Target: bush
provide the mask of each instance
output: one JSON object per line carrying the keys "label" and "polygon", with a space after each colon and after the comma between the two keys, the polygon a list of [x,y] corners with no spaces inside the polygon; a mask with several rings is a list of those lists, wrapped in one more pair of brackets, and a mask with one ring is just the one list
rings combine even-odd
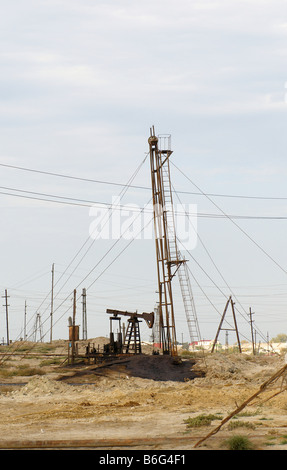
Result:
{"label": "bush", "polygon": [[0,376],[6,378],[16,376],[28,376],[39,375],[43,375],[45,374],[44,370],[38,367],[39,368],[32,368],[25,364],[21,364],[23,365],[20,365],[15,368],[4,369],[4,368],[0,370]]}
{"label": "bush", "polygon": [[212,414],[207,415],[203,414],[201,415],[199,415],[193,418],[189,418],[185,420],[184,419],[184,423],[188,426],[186,427],[189,428],[204,426],[210,425],[213,420],[216,420],[221,419],[223,418]]}
{"label": "bush", "polygon": [[251,450],[253,449],[253,445],[249,439],[247,437],[239,435],[235,435],[225,441],[226,446],[227,444],[228,450]]}
{"label": "bush", "polygon": [[255,429],[257,427],[252,423],[244,421],[234,421],[229,423],[228,428],[229,430],[233,430],[239,427],[243,427],[251,429]]}

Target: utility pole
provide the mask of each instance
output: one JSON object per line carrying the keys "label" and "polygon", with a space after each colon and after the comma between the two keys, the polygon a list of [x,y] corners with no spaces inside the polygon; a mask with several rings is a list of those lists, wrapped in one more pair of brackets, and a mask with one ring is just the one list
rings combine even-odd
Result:
{"label": "utility pole", "polygon": [[87,289],[83,288],[82,293],[82,299],[83,297],[82,304],[82,326],[83,324],[82,330],[83,340],[87,340],[87,319],[86,300],[86,290]]}
{"label": "utility pole", "polygon": [[25,299],[24,315],[24,341],[25,341],[27,336],[26,333],[27,313],[27,303]]}
{"label": "utility pole", "polygon": [[[238,329],[237,324],[234,306],[235,305],[233,301],[231,295],[227,301],[221,320],[216,334],[216,335],[212,348],[211,353],[213,353],[216,345],[217,343],[218,337],[221,330],[231,331],[235,331],[237,339],[238,347],[240,353],[242,352]],[[226,329],[228,328],[222,328],[222,326],[228,307],[229,303],[231,303],[231,306],[234,324],[234,328]]]}
{"label": "utility pole", "polygon": [[225,346],[227,352],[228,350],[229,344],[228,339],[228,335],[229,333],[226,329],[225,340]]}
{"label": "utility pole", "polygon": [[231,303],[233,316],[235,329],[238,344],[238,348],[240,353],[242,352],[238,329],[236,318],[234,306],[235,304],[231,297]]}
{"label": "utility pole", "polygon": [[252,315],[255,313],[251,311],[251,306],[249,309],[250,323],[251,329],[252,345],[253,355],[255,355],[256,354],[254,338],[254,333],[252,324],[254,320],[252,320]]}
{"label": "utility pole", "polygon": [[50,329],[50,343],[52,343],[52,339],[53,321],[53,311],[54,293],[54,262],[52,265],[52,280],[51,297],[51,309],[50,318],[51,322]]}
{"label": "utility pole", "polygon": [[7,344],[8,346],[10,342],[9,337],[9,327],[8,310],[8,297],[9,297],[7,293],[7,288],[5,291],[5,296],[2,296],[2,298],[5,298],[5,305],[3,305],[6,309],[6,324],[7,340]]}
{"label": "utility pole", "polygon": [[75,326],[76,308],[76,289],[74,289],[73,306],[73,310],[72,327],[72,364],[74,363],[75,357]]}
{"label": "utility pole", "polygon": [[37,313],[36,316],[34,331],[34,342],[38,341],[37,340],[37,332],[39,328],[40,342],[43,342],[43,335],[42,326],[41,317],[40,313]]}

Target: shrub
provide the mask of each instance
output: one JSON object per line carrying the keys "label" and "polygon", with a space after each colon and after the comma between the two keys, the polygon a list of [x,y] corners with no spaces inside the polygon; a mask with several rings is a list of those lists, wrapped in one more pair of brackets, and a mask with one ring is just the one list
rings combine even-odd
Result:
{"label": "shrub", "polygon": [[255,429],[256,427],[253,423],[241,421],[234,421],[229,423],[228,428],[229,430],[233,430],[239,427],[244,427],[250,429]]}
{"label": "shrub", "polygon": [[247,437],[239,435],[235,435],[224,441],[227,446],[229,450],[251,450],[253,449],[253,445],[249,439]]}
{"label": "shrub", "polygon": [[222,419],[222,418],[216,415],[211,414],[207,415],[203,414],[201,415],[199,415],[193,418],[189,418],[185,420],[184,421],[184,422],[187,426],[187,428],[190,428],[203,426],[210,425],[213,420],[215,420]]}
{"label": "shrub", "polygon": [[32,368],[26,365],[27,364],[24,364],[17,366],[17,368],[2,369],[0,373],[1,376],[6,378],[16,376],[27,376],[40,375],[44,375],[45,373],[43,369],[39,368]]}

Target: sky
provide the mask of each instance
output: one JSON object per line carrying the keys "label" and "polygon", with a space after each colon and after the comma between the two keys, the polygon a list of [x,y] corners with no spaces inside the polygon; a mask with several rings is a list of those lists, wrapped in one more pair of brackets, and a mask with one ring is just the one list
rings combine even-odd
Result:
{"label": "sky", "polygon": [[[287,332],[287,256],[285,247],[287,226],[286,158],[287,82],[287,4],[280,0],[214,0],[156,0],[143,2],[123,0],[32,0],[4,2],[0,0],[0,168],[1,254],[0,287],[2,298],[7,288],[9,299],[9,336],[13,341],[23,336],[24,314],[26,301],[27,337],[35,332],[36,313],[40,313],[45,341],[50,339],[51,268],[54,263],[54,313],[53,339],[68,338],[68,317],[72,315],[73,289],[77,290],[77,322],[81,329],[82,289],[87,288],[88,337],[109,335],[107,308],[143,312],[154,311],[158,298],[154,239],[149,237],[132,240],[91,237],[91,225],[95,218],[89,210],[94,203],[108,205],[121,195],[123,186],[132,181],[132,186],[122,195],[121,204],[141,208],[151,201],[148,137],[153,124],[157,134],[171,134],[171,171],[175,202],[197,207],[197,240],[191,250],[181,249],[188,262],[201,338],[214,339],[227,298],[232,295],[236,303],[238,325],[243,340],[250,340],[249,307],[254,313],[253,318],[259,341]],[[178,282],[174,280],[177,340],[190,341]],[[0,305],[0,340],[6,336],[5,298]],[[148,340],[151,332],[143,322],[142,338]],[[231,331],[229,342],[235,340]]]}

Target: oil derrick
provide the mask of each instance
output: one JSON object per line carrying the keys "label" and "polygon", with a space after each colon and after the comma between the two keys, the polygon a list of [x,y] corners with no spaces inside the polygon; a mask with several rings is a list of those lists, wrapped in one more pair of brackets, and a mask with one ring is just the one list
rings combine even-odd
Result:
{"label": "oil derrick", "polygon": [[[153,197],[154,219],[154,224],[157,264],[158,285],[159,299],[158,307],[160,338],[163,354],[177,355],[176,334],[172,287],[172,279],[174,275],[174,267],[176,271],[181,261],[177,258],[176,251],[176,241],[175,237],[169,237],[169,227],[170,217],[173,217],[173,213],[167,210],[167,206],[172,204],[170,185],[169,158],[172,152],[169,148],[169,140],[164,139],[164,148],[159,149],[159,139],[155,136],[154,127],[152,127],[149,139],[151,176]],[[169,191],[164,191],[169,186]],[[174,222],[171,226],[174,227]]]}
{"label": "oil derrick", "polygon": [[169,159],[172,153],[170,146],[170,136],[167,135],[156,137],[154,127],[150,131],[150,136],[149,138],[151,177],[153,197],[154,217],[154,225],[156,249],[158,282],[159,299],[158,306],[160,341],[164,355],[165,354],[177,355],[176,336],[175,320],[172,287],[172,280],[178,270],[181,290],[189,331],[191,342],[194,342],[200,339],[200,335],[190,282],[186,265],[186,261],[181,255],[177,245],[171,185]]}

